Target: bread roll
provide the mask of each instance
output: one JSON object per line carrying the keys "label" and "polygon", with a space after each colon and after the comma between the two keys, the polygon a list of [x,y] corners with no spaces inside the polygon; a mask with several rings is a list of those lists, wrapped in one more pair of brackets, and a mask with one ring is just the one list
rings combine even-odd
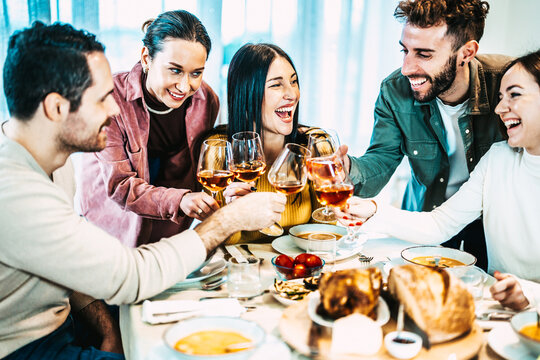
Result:
{"label": "bread roll", "polygon": [[462,282],[457,278],[445,270],[417,265],[405,265],[392,268],[388,280],[388,288],[391,294],[401,303],[405,306],[405,311],[428,336],[432,344],[443,342],[453,339],[463,334],[471,329],[475,318],[474,300]]}
{"label": "bread roll", "polygon": [[321,314],[335,319],[355,313],[363,314],[373,319],[377,318],[375,310],[378,303],[378,299],[382,283],[382,276],[379,268],[369,268],[367,269],[352,269],[337,271],[333,273],[326,273],[320,278],[319,287],[321,302],[317,311]]}

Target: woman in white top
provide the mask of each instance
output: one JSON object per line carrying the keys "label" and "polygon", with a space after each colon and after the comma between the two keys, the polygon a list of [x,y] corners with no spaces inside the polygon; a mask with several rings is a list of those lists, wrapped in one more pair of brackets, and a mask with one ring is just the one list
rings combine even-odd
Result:
{"label": "woman in white top", "polygon": [[508,140],[494,144],[478,164],[468,180],[457,193],[432,212],[409,212],[355,197],[350,199],[348,208],[344,212],[338,211],[340,216],[357,217],[364,221],[363,230],[381,232],[402,239],[423,244],[438,244],[450,238],[469,223],[482,216],[485,229],[489,264],[488,270],[499,281],[491,287],[492,297],[506,306],[516,309],[522,309],[528,306],[534,298],[540,299],[540,272],[538,265],[540,257],[540,50],[517,59],[511,63],[502,79],[499,93],[500,101],[495,110],[505,126]]}

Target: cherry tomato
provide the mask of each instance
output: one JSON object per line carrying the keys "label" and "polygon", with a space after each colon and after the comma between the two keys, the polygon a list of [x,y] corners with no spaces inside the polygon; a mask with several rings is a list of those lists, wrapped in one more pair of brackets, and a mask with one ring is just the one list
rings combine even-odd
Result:
{"label": "cherry tomato", "polygon": [[295,264],[293,270],[293,278],[301,278],[306,277],[307,273],[307,269],[305,265],[303,264]]}
{"label": "cherry tomato", "polygon": [[305,264],[308,268],[312,268],[321,266],[322,265],[322,261],[317,255],[311,254],[306,258]]}
{"label": "cherry tomato", "polygon": [[294,265],[299,264],[304,264],[306,263],[306,259],[311,255],[306,253],[302,253],[298,255],[297,255],[294,260]]}
{"label": "cherry tomato", "polygon": [[283,255],[279,255],[275,260],[275,264],[283,267],[292,269],[293,267],[293,260],[291,257],[281,254]]}

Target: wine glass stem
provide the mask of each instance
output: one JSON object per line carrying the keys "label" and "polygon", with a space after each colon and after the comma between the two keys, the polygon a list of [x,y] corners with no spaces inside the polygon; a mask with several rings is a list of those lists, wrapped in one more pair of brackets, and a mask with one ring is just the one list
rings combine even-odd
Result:
{"label": "wine glass stem", "polygon": [[329,216],[330,214],[330,209],[328,205],[325,205],[324,210],[323,208],[322,212],[325,216]]}

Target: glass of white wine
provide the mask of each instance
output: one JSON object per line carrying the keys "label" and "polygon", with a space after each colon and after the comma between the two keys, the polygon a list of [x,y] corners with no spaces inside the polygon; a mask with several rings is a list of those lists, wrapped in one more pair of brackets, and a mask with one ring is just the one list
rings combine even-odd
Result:
{"label": "glass of white wine", "polygon": [[259,134],[257,132],[249,131],[244,131],[233,134],[232,139],[232,166],[231,168],[237,179],[244,182],[249,182],[256,181],[265,172],[266,166],[266,162]]}
{"label": "glass of white wine", "polygon": [[[319,132],[314,132],[308,136],[308,148],[312,154],[307,160],[307,167],[313,183],[334,182],[336,177],[343,172],[343,166],[339,158],[336,153],[339,147],[339,138],[336,132],[330,129],[326,129]],[[337,219],[328,202],[322,200],[318,197],[319,201],[325,206],[312,212],[312,218],[318,222],[332,224],[336,223]]]}
{"label": "glass of white wine", "polygon": [[231,145],[227,140],[212,139],[208,139],[203,142],[199,159],[197,171],[197,179],[206,189],[210,191],[215,200],[217,193],[229,185],[234,180],[234,174],[231,169],[231,162],[232,156],[231,149]]}
{"label": "glass of white wine", "polygon": [[[289,143],[284,148],[272,165],[268,172],[268,180],[277,191],[289,195],[301,192],[307,182],[307,175],[306,160],[310,155],[310,151],[305,147],[297,144]],[[280,236],[283,232],[283,228],[276,223],[268,228],[260,230],[264,234],[275,236]]]}

